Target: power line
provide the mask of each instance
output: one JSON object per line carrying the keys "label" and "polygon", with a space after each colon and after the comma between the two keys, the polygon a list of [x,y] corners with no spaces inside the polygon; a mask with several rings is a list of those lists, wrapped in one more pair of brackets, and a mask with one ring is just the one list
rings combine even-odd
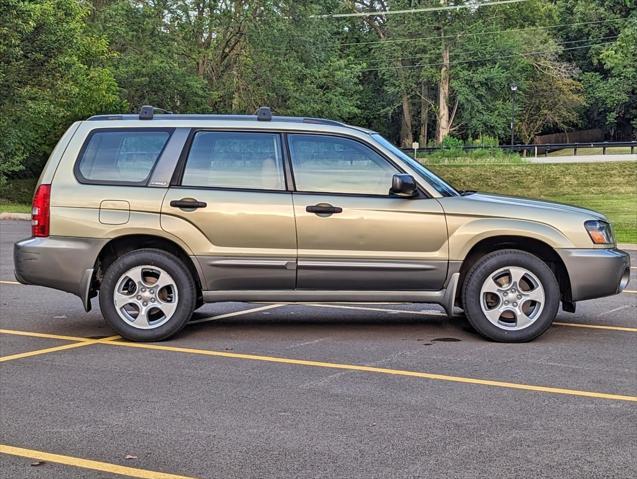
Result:
{"label": "power line", "polygon": [[[538,26],[518,28],[512,29],[498,30],[470,33],[463,33],[462,37],[471,36],[492,35],[496,34],[541,29],[549,29],[574,26],[605,23],[620,21],[625,19],[620,18],[595,21],[560,24],[556,24],[544,26]],[[357,42],[349,42],[341,43],[340,46],[371,45],[379,46],[388,43],[410,42],[440,39],[456,38],[459,35],[440,35],[438,36],[404,38],[398,39],[380,40]]]}
{"label": "power line", "polygon": [[[448,63],[447,65],[452,66],[462,64],[476,63],[505,58],[532,56],[543,55],[552,52],[546,51],[535,51],[533,52],[519,53],[517,54],[501,55],[479,59],[471,60],[462,60]],[[432,64],[423,64],[407,65],[383,67],[364,69],[360,71],[379,71],[418,68],[444,66],[446,63],[434,63]],[[612,43],[612,41],[607,41],[609,42],[595,43],[573,47],[564,48],[560,51],[578,50],[576,49],[588,48],[596,46],[608,45]]]}
{"label": "power line", "polygon": [[384,16],[398,14],[400,14],[443,11],[454,10],[458,10],[467,8],[476,10],[483,7],[497,5],[519,3],[524,2],[529,0],[500,0],[486,3],[474,4],[467,4],[436,7],[430,7],[414,9],[380,11],[362,12],[335,14],[312,15],[311,18],[341,18],[356,17],[379,16]]}
{"label": "power line", "polygon": [[[568,44],[596,41],[614,40],[617,39],[619,35],[615,35],[613,36],[603,37],[595,39],[588,39],[586,38],[577,40],[573,40],[565,41],[556,46],[562,46]],[[406,60],[412,60],[422,58],[422,56],[412,56],[410,57],[402,57],[393,58],[391,59],[401,61]],[[376,63],[382,62],[386,60],[386,58],[378,58],[373,60],[373,62]],[[471,54],[472,52],[461,51],[462,54],[467,53]],[[545,50],[546,53],[550,53],[552,51]]]}

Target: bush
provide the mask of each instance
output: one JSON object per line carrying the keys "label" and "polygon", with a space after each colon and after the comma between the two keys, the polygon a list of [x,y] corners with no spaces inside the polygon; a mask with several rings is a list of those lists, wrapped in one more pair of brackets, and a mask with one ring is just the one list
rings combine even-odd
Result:
{"label": "bush", "polygon": [[442,143],[441,148],[446,150],[457,151],[462,151],[465,143],[461,139],[453,137],[449,135],[449,136],[445,137]]}
{"label": "bush", "polygon": [[467,140],[466,146],[477,146],[481,148],[464,149],[465,143],[460,139],[448,135],[444,140],[440,148],[428,154],[422,154],[418,157],[425,163],[431,164],[466,163],[521,163],[525,161],[516,153],[511,153],[501,149],[497,138],[489,136],[481,136],[480,138]]}

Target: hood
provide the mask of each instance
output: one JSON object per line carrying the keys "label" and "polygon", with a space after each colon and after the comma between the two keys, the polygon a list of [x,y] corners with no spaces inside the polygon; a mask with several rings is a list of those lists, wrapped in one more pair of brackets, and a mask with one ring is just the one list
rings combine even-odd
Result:
{"label": "hood", "polygon": [[494,209],[501,213],[501,208],[522,208],[524,211],[528,208],[537,209],[541,211],[555,213],[575,214],[589,217],[596,219],[607,221],[607,218],[602,214],[593,210],[555,202],[517,197],[485,193],[475,193],[461,197],[467,201],[483,203],[486,206],[493,205]]}
{"label": "hood", "polygon": [[554,202],[484,193],[475,193],[462,196],[438,198],[446,214],[472,217],[520,219],[554,225],[560,229],[559,225],[572,220],[582,223],[587,220],[597,220],[608,221],[606,217],[600,213],[587,209]]}

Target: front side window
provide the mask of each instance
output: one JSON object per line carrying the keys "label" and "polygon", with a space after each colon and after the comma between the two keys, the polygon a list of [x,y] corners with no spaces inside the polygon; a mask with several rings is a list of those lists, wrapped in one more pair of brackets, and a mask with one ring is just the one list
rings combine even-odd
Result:
{"label": "front side window", "polygon": [[444,196],[457,196],[460,194],[454,188],[442,179],[426,168],[422,164],[410,157],[379,134],[375,133],[372,136],[378,143],[389,150],[412,168],[439,193]]}
{"label": "front side window", "polygon": [[393,174],[401,173],[380,155],[370,148],[355,140],[332,136],[293,134],[288,136],[292,164],[297,190],[301,192],[318,192],[375,195],[389,195]]}
{"label": "front side window", "polygon": [[142,184],[147,181],[160,155],[170,136],[170,130],[129,130],[105,131],[95,130],[90,136],[88,142],[83,149],[77,164],[77,171],[79,179],[85,182],[104,183]]}
{"label": "front side window", "polygon": [[186,163],[182,179],[182,186],[199,187],[236,188],[270,190],[285,190],[285,185],[280,135],[272,133],[201,131],[195,134]]}

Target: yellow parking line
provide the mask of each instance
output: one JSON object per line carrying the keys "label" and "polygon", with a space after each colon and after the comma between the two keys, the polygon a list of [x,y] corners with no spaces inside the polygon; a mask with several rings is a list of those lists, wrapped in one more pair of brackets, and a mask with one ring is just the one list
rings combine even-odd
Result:
{"label": "yellow parking line", "polygon": [[111,337],[98,340],[85,340],[78,342],[48,348],[9,355],[0,357],[0,362],[4,362],[19,359],[41,355],[64,350],[87,346],[121,338],[120,336],[111,336]]}
{"label": "yellow parking line", "polygon": [[0,444],[0,453],[44,461],[103,472],[137,478],[150,479],[194,479],[190,477],[142,469],[123,466],[109,463],[90,460],[69,456],[22,448]]}
{"label": "yellow parking line", "polygon": [[207,350],[177,347],[154,344],[125,342],[121,341],[104,341],[103,344],[153,350],[166,351],[227,358],[250,360],[264,362],[305,366],[332,369],[355,371],[398,376],[402,376],[459,383],[471,384],[539,392],[624,401],[637,402],[637,396],[633,396],[551,387],[524,384],[455,376],[414,371],[383,368],[368,366],[336,363],[268,356],[235,353]]}
{"label": "yellow parking line", "polygon": [[5,334],[22,336],[42,338],[52,339],[56,339],[72,341],[85,341],[90,338],[83,337],[67,336],[53,334],[43,333],[26,331],[14,330],[0,329],[0,334]]}
{"label": "yellow parking line", "polygon": [[[0,358],[0,361],[33,355],[92,344],[99,344],[144,349],[176,352],[208,356],[251,360],[265,362],[296,365],[384,374],[480,385],[558,394],[595,398],[637,402],[637,396],[632,396],[550,387],[523,384],[446,375],[414,371],[382,368],[368,366],[334,363],[277,357],[235,353],[168,346],[164,345],[118,341],[119,336],[93,340],[85,338],[67,337],[80,342],[43,350]],[[59,336],[10,330],[0,330],[0,333],[39,337],[48,337],[59,338]],[[607,326],[599,326],[605,329],[619,327]],[[576,323],[562,323],[559,325],[571,325]],[[635,328],[622,328],[621,330],[631,329]],[[577,327],[584,327],[584,325],[577,325]]]}
{"label": "yellow parking line", "polygon": [[[447,316],[444,312],[436,311],[419,311],[403,310],[379,308],[371,308],[359,306],[352,306],[325,304],[307,304],[307,306],[361,310],[377,311],[382,312],[389,312],[420,315],[431,316]],[[553,325],[564,326],[570,326],[574,327],[596,329],[627,332],[637,332],[637,328],[615,326],[597,325],[576,323],[554,322]]]}
{"label": "yellow parking line", "polygon": [[19,285],[22,284],[16,281],[0,280],[0,284],[8,284],[15,285]]}
{"label": "yellow parking line", "polygon": [[631,332],[637,332],[637,328],[625,327],[616,326],[596,325],[588,324],[572,323],[554,322],[553,325],[560,326],[574,327],[581,328],[597,329],[614,331]]}
{"label": "yellow parking line", "polygon": [[191,321],[187,324],[189,325],[223,319],[233,317],[271,309],[283,306],[286,304],[271,304],[267,305],[235,312],[222,314],[214,316]]}
{"label": "yellow parking line", "polygon": [[637,290],[624,290],[623,293],[637,294]]}

